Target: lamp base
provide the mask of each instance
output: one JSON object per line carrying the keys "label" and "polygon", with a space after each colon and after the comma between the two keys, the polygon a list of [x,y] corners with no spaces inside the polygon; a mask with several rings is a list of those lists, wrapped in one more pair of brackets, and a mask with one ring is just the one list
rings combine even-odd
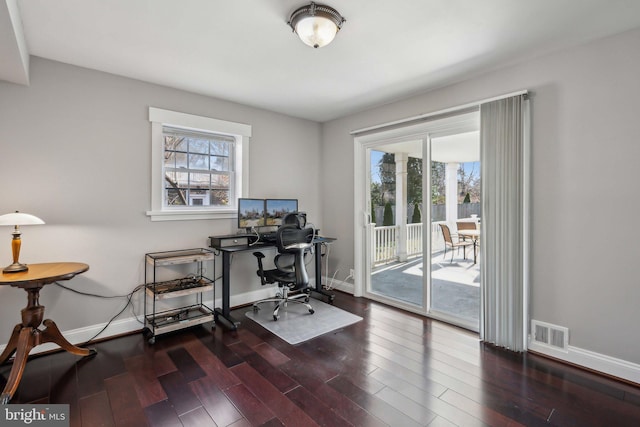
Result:
{"label": "lamp base", "polygon": [[26,271],[28,270],[28,266],[26,264],[14,263],[2,269],[3,273],[14,273],[19,272]]}

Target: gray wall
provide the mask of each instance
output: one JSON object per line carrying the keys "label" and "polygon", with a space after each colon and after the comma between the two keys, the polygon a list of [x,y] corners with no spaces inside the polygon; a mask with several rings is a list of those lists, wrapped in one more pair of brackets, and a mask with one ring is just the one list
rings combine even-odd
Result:
{"label": "gray wall", "polygon": [[636,325],[640,322],[640,282],[637,267],[640,254],[635,238],[624,225],[634,223],[628,219],[628,212],[640,212],[640,199],[637,195],[637,163],[640,158],[638,119],[640,92],[640,29],[533,60],[523,64],[485,74],[457,84],[323,124],[323,158],[327,165],[322,181],[323,217],[328,235],[340,237],[332,249],[333,262],[347,271],[353,267],[353,141],[350,131],[525,89],[532,90],[532,187],[533,194],[532,231],[533,237],[531,310],[532,318],[570,328],[570,345],[640,364],[640,341],[635,338]]}
{"label": "gray wall", "polygon": [[[251,146],[250,194],[256,197],[296,197],[323,234],[340,238],[331,248],[330,270],[340,269],[337,279],[344,278],[353,266],[353,143],[349,131],[446,108],[526,88],[532,91],[533,231],[531,317],[570,328],[570,345],[640,364],[640,343],[633,335],[639,320],[640,285],[635,267],[639,253],[634,237],[625,227],[628,212],[640,212],[636,186],[636,163],[640,155],[636,125],[640,90],[640,31],[634,31],[486,74],[457,84],[321,125],[258,109],[36,58],[31,61],[31,85],[27,87],[0,81],[0,181],[2,185],[0,214],[18,209],[42,217],[48,224],[23,228],[22,262],[78,261],[90,264],[91,270],[67,284],[75,288],[102,294],[125,294],[142,281],[144,252],[206,245],[206,236],[236,231],[232,220],[152,222],[143,214],[150,206],[150,126],[147,120],[148,105],[254,125]],[[63,331],[106,322],[123,304],[77,296],[48,285],[42,292],[41,302]],[[1,287],[0,343],[5,343],[26,302],[24,291]],[[251,256],[234,258],[234,295],[259,288]],[[283,153],[305,160],[282,169],[269,164]],[[10,264],[10,228],[5,228],[5,246],[0,245],[0,265]]]}
{"label": "gray wall", "polygon": [[[253,135],[250,145],[250,195],[257,197],[295,197],[317,226],[321,228],[319,186],[320,124],[194,94],[32,57],[30,87],[0,81],[0,113],[1,181],[0,214],[20,210],[45,219],[46,226],[23,226],[21,261],[29,263],[61,261],[88,262],[90,271],[65,284],[78,290],[109,295],[124,295],[143,281],[145,252],[207,246],[207,236],[236,232],[235,220],[218,220],[151,222],[145,213],[150,207],[150,126],[147,107],[152,106],[253,125]],[[40,302],[46,306],[46,317],[54,319],[63,332],[108,321],[124,304],[124,300],[103,300],[78,296],[51,285],[43,288]],[[26,292],[1,286],[0,343],[6,343],[12,326],[20,320],[19,310],[26,305]],[[249,253],[233,257],[234,294],[260,289],[254,257]],[[10,227],[1,227],[0,266],[11,264]],[[279,165],[284,152],[289,156],[304,161]]]}

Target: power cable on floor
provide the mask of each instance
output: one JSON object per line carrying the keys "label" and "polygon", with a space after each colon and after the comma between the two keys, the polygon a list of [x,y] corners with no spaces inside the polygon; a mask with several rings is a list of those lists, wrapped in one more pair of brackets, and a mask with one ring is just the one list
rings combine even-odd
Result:
{"label": "power cable on floor", "polygon": [[[69,291],[80,295],[87,296],[104,299],[123,298],[127,298],[127,301],[125,305],[116,315],[112,317],[100,331],[88,340],[80,345],[84,345],[90,343],[106,330],[114,320],[118,317],[131,305],[133,311],[132,299],[134,294],[142,289],[144,289],[145,285],[139,285],[134,288],[130,293],[123,295],[108,296],[84,292],[71,288],[70,288],[57,282],[53,282],[58,286],[64,289]],[[133,313],[134,316],[139,323],[144,324],[138,317],[134,310]]]}

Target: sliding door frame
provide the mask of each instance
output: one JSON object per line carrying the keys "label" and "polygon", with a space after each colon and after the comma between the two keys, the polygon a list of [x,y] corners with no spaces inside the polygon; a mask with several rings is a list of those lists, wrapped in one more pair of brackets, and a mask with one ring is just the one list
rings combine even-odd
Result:
{"label": "sliding door frame", "polygon": [[[366,276],[370,270],[370,256],[367,261],[364,257],[368,252],[366,248],[368,240],[365,231],[369,221],[370,211],[366,209],[367,193],[369,189],[365,187],[365,173],[366,144],[370,141],[396,138],[413,134],[434,138],[438,136],[439,131],[447,132],[443,129],[436,129],[439,122],[445,128],[447,120],[453,116],[454,119],[462,117],[470,110],[477,111],[481,104],[514,96],[528,94],[528,90],[518,91],[438,111],[352,131],[351,134],[354,138],[354,258],[355,279],[354,296],[364,296]],[[529,141],[530,126],[529,121],[525,119],[524,174],[523,196],[525,200],[524,215],[524,240],[523,244],[524,282],[523,304],[524,308],[523,336],[526,347],[528,340],[529,314],[530,246],[530,199],[531,195],[530,172],[531,150]],[[484,312],[481,304],[480,320],[482,325]],[[529,115],[529,105],[525,103],[525,115]],[[475,129],[469,129],[469,131],[479,130],[479,118]],[[431,247],[430,239],[425,239],[430,243],[425,250],[430,251]],[[459,127],[454,133],[465,132]],[[430,173],[428,179],[430,183]]]}
{"label": "sliding door frame", "polygon": [[[479,130],[479,112],[474,108],[468,111],[429,120],[422,120],[417,123],[379,131],[364,132],[354,137],[354,274],[354,295],[365,297],[392,305],[405,310],[420,314],[440,318],[437,313],[430,313],[431,247],[431,227],[423,227],[423,281],[424,289],[422,306],[420,307],[370,292],[371,264],[369,225],[371,221],[370,189],[370,166],[367,162],[369,158],[367,151],[377,146],[410,141],[421,141],[423,153],[423,170],[430,171],[431,153],[430,140],[434,138]],[[431,224],[431,200],[425,197],[422,208],[425,213],[424,220],[426,224]],[[431,183],[431,173],[423,173],[423,188],[430,189]],[[458,324],[454,318],[442,318],[442,320]],[[459,325],[468,328],[470,325]]]}

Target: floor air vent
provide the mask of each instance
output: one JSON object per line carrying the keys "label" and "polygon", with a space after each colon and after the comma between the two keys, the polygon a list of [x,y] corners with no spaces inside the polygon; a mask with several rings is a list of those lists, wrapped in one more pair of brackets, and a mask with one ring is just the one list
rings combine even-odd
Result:
{"label": "floor air vent", "polygon": [[532,323],[531,327],[533,336],[533,342],[537,344],[558,350],[568,352],[568,338],[569,332],[567,328],[538,321],[532,319]]}

